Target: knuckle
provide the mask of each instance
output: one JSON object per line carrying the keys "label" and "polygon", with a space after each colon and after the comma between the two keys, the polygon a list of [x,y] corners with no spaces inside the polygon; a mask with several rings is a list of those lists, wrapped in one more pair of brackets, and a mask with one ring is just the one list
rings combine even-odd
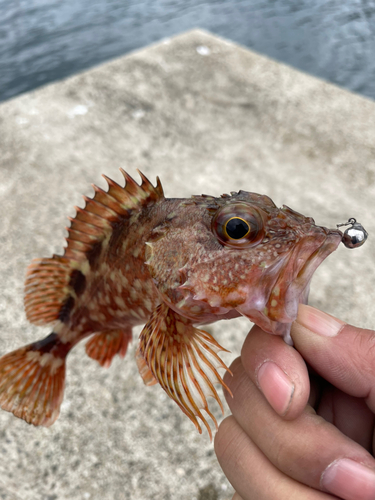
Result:
{"label": "knuckle", "polygon": [[214,441],[214,449],[219,462],[224,471],[229,467],[231,469],[236,467],[241,461],[247,447],[249,439],[237,422],[233,416],[229,416],[220,424],[218,432],[216,434]]}
{"label": "knuckle", "polygon": [[214,449],[217,457],[221,459],[225,459],[226,455],[231,451],[232,438],[234,419],[233,415],[223,420],[219,427],[218,431],[215,436],[214,441]]}

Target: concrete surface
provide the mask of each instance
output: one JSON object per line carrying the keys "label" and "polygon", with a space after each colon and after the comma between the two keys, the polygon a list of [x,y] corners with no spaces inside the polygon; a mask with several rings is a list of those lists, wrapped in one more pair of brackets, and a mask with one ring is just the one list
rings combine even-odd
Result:
{"label": "concrete surface", "polygon": [[[364,248],[351,251],[342,246],[320,267],[313,281],[310,303],[361,326],[375,327],[375,310],[373,301],[375,220],[372,212],[375,188],[375,103],[303,74],[202,31],[190,32],[0,105],[0,329],[0,353],[4,353],[50,332],[30,325],[26,322],[22,302],[25,267],[34,256],[48,256],[62,249],[66,216],[74,214],[73,205],[82,203],[80,194],[92,194],[90,182],[106,186],[99,174],[104,173],[120,181],[119,166],[135,176],[137,167],[152,179],[160,175],[167,197],[181,197],[204,193],[213,194],[244,189],[270,195],[278,205],[284,203],[329,227],[356,216],[371,234]],[[35,499],[229,500],[234,492],[220,470],[207,435],[199,436],[190,422],[158,387],[144,387],[134,363],[134,344],[124,363],[117,359],[109,370],[102,369],[85,355],[83,346],[78,346],[68,360],[67,387],[60,419],[49,429],[31,427],[7,413],[0,411],[0,499]],[[250,325],[245,321],[232,321],[211,327],[219,341],[233,352],[226,361],[237,356]]]}

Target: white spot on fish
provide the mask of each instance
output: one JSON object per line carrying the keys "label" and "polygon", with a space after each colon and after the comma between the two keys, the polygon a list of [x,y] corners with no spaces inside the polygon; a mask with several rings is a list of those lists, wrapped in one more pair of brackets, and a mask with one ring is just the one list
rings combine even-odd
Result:
{"label": "white spot on fish", "polygon": [[124,288],[127,288],[129,284],[128,280],[121,272],[120,275],[121,282]]}
{"label": "white spot on fish", "polygon": [[150,312],[152,312],[152,304],[150,300],[149,299],[145,299],[144,301],[144,305],[146,309]]}
{"label": "white spot on fish", "polygon": [[77,267],[85,276],[89,273],[90,269],[90,265],[88,261],[86,260],[79,265]]}
{"label": "white spot on fish", "polygon": [[139,279],[135,279],[133,285],[136,290],[140,291],[142,288],[142,284],[140,280]]}
{"label": "white spot on fish", "polygon": [[138,257],[141,250],[141,248],[140,247],[136,247],[133,252],[132,255],[136,258]]}
{"label": "white spot on fish", "polygon": [[142,308],[140,307],[138,307],[137,311],[140,317],[143,317],[144,316],[144,312]]}
{"label": "white spot on fish", "polygon": [[55,334],[56,333],[59,334],[63,328],[64,327],[64,323],[60,322],[62,321],[57,321],[56,325],[55,323],[53,330]]}
{"label": "white spot on fish", "polygon": [[121,308],[124,309],[126,309],[125,303],[123,299],[121,298],[123,297],[117,297],[119,296],[114,297],[114,299],[115,303]]}
{"label": "white spot on fish", "polygon": [[64,361],[62,358],[56,357],[49,353],[45,353],[41,354],[40,352],[36,351],[30,351],[26,353],[26,359],[31,361],[38,362],[41,367],[49,366],[51,375],[54,375],[57,369],[63,365]]}

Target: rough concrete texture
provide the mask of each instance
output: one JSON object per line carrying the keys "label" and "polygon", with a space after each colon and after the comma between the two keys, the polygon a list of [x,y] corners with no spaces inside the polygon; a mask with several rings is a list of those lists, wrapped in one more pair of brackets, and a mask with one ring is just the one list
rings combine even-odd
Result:
{"label": "rough concrete texture", "polygon": [[[356,216],[371,234],[364,248],[351,251],[342,246],[324,262],[313,280],[310,303],[360,326],[375,327],[375,309],[373,304],[375,219],[372,212],[375,189],[375,103],[303,74],[202,31],[194,31],[164,42],[0,105],[0,189],[1,193],[0,258],[0,353],[4,353],[49,333],[49,329],[35,328],[26,322],[22,303],[25,268],[32,258],[62,251],[66,216],[74,214],[73,205],[83,203],[80,194],[93,194],[90,182],[105,186],[101,173],[120,181],[119,166],[137,178],[137,167],[153,180],[160,175],[167,197],[183,197],[202,193],[215,194],[242,189],[267,194],[278,204],[286,204],[328,227]],[[52,428],[35,428],[5,412],[0,411],[0,499],[43,499],[222,500],[231,498],[233,491],[221,472],[207,435],[199,436],[190,422],[158,387],[145,388],[134,364],[134,345],[124,362],[117,359],[107,371],[86,356],[81,345],[69,356],[66,393],[60,417]],[[210,326],[218,340],[234,353],[224,357],[227,362],[238,355],[250,324],[242,319]]]}

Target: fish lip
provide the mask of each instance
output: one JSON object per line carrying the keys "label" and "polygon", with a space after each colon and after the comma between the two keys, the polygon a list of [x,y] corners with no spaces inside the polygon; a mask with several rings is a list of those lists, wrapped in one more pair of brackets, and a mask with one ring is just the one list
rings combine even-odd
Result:
{"label": "fish lip", "polygon": [[259,295],[259,305],[253,302],[244,304],[236,308],[239,313],[258,323],[263,330],[273,334],[288,335],[291,324],[296,318],[299,303],[306,302],[309,288],[309,284],[314,273],[324,259],[337,248],[343,238],[340,230],[330,230],[324,227],[315,226],[301,235],[301,239],[288,257],[278,263],[279,269],[279,274],[276,279],[272,281],[272,273],[276,267],[269,268],[270,273],[269,277],[272,282],[263,290],[264,296]]}
{"label": "fish lip", "polygon": [[[320,265],[338,246],[342,240],[342,235],[341,231],[335,229],[331,230],[324,227],[317,227],[325,236],[324,240],[311,251],[309,255],[304,257],[304,262],[301,268],[296,270],[294,276],[289,285],[285,290],[283,301],[283,307],[284,317],[276,318],[276,321],[287,322],[293,322],[297,316],[298,304],[307,302],[307,296],[310,282],[316,270]],[[296,257],[302,259],[297,256],[306,253],[306,248],[302,245]],[[303,293],[307,288],[307,294]],[[292,259],[293,255],[289,258]],[[272,298],[272,290],[271,295]]]}

